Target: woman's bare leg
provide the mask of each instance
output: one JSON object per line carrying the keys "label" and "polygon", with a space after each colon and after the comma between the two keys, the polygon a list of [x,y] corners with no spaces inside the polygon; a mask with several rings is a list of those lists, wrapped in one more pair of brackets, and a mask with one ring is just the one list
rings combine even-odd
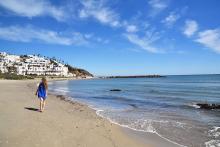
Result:
{"label": "woman's bare leg", "polygon": [[43,100],[42,111],[44,111],[45,106],[46,102],[47,101]]}
{"label": "woman's bare leg", "polygon": [[43,101],[44,100],[40,99],[40,112],[42,112],[43,106]]}

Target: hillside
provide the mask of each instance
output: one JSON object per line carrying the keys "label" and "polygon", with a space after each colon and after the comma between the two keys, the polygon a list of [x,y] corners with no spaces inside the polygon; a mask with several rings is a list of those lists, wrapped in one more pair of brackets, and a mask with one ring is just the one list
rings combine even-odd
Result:
{"label": "hillside", "polygon": [[78,77],[93,77],[93,75],[89,72],[87,70],[73,67],[71,65],[67,64],[64,65],[67,67],[68,67],[69,72],[76,75]]}
{"label": "hillside", "polygon": [[84,69],[76,68],[71,65],[67,64],[64,64],[64,61],[58,60],[55,57],[51,58],[43,56],[37,55],[16,55],[8,54],[4,52],[0,52],[0,71],[1,75],[0,78],[3,77],[11,77],[22,78],[22,76],[27,77],[27,76],[32,77],[46,76],[53,77],[67,77],[84,78],[88,78],[93,77],[93,75]]}

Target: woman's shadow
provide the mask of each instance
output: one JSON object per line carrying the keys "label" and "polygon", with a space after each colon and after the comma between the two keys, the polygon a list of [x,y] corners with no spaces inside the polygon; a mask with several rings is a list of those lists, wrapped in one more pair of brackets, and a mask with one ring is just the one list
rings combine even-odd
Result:
{"label": "woman's shadow", "polygon": [[25,107],[23,108],[31,111],[39,111],[39,109],[31,107]]}

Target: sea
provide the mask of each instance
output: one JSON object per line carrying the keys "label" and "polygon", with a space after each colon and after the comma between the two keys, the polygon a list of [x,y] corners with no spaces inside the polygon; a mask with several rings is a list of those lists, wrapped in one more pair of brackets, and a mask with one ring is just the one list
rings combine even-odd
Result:
{"label": "sea", "polygon": [[[71,100],[83,103],[96,110],[97,115],[105,118],[114,123],[131,129],[148,133],[154,133],[163,138],[180,146],[197,147],[220,147],[220,110],[205,110],[196,105],[198,103],[210,103],[220,104],[220,75],[175,75],[159,78],[127,78],[105,79],[76,80],[56,81],[49,83],[49,91],[54,94],[64,95]],[[113,89],[119,89],[122,91],[110,91]]]}

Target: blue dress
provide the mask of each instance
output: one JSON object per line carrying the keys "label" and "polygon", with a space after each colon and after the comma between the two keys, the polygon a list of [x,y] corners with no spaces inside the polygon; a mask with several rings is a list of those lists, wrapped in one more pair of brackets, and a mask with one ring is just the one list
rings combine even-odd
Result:
{"label": "blue dress", "polygon": [[46,98],[46,88],[42,82],[41,82],[38,87],[37,94],[38,94],[38,98],[41,98],[45,100]]}

